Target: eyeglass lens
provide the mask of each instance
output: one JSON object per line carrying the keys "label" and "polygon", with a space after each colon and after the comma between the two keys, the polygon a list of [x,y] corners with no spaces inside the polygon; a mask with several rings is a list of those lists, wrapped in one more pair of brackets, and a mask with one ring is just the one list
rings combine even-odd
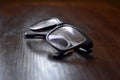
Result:
{"label": "eyeglass lens", "polygon": [[79,31],[73,28],[69,25],[66,26],[62,27],[61,27],[52,32],[48,37],[48,39],[51,44],[59,49],[63,50],[66,49],[73,47],[85,41],[86,39]]}
{"label": "eyeglass lens", "polygon": [[57,18],[52,18],[42,21],[40,21],[40,22],[33,25],[29,28],[30,30],[35,31],[43,29],[50,27],[50,28],[55,25],[62,23],[62,21],[61,21]]}

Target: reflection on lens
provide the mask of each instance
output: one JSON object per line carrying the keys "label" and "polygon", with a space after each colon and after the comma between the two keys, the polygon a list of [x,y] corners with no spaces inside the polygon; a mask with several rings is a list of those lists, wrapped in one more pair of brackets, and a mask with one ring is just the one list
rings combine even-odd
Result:
{"label": "reflection on lens", "polygon": [[70,46],[70,43],[63,37],[59,35],[51,35],[50,34],[49,39],[52,44],[53,45],[58,48],[60,49],[64,49]]}
{"label": "reflection on lens", "polygon": [[[64,26],[57,29],[50,34],[48,38],[50,43],[54,46],[58,48],[64,50],[62,49],[67,49],[75,46],[85,41],[86,38],[77,30],[75,28],[71,27],[73,25],[67,25],[69,24],[65,25]],[[54,39],[57,38],[58,41],[53,41],[51,40],[51,36],[54,36],[52,35],[57,36],[57,37],[54,37]],[[67,45],[69,41],[69,46],[64,46],[62,45],[66,45],[67,42]],[[55,44],[58,44],[62,46],[60,47],[59,47]],[[59,41],[61,38],[65,40],[62,40],[62,42]]]}

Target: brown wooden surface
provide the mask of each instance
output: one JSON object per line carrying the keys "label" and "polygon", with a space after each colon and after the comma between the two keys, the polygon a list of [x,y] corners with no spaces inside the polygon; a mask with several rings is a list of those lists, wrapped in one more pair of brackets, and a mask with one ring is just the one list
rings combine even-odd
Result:
{"label": "brown wooden surface", "polygon": [[[85,2],[77,3],[70,3],[64,2],[66,3],[58,2],[57,3],[51,2],[43,2],[41,3],[32,2],[28,3],[11,3],[1,4],[0,7],[0,62],[0,80],[120,80],[120,25],[120,11],[113,6],[107,3],[94,3],[96,2],[89,3]],[[71,23],[76,25],[88,34],[91,39],[93,40],[94,46],[93,59],[87,60],[75,54],[72,56],[62,61],[58,61],[52,60],[48,58],[48,54],[54,53],[55,51],[43,40],[25,40],[24,38],[24,34],[27,30],[28,32],[28,27],[32,24],[44,18],[53,17],[53,16],[57,17],[64,21],[64,22]],[[84,26],[78,26],[82,24]]]}

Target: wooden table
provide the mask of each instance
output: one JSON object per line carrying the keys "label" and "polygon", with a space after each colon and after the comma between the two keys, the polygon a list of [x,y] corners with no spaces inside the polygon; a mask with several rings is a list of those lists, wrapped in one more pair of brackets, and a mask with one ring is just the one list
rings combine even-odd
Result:
{"label": "wooden table", "polygon": [[[107,3],[87,2],[43,2],[39,3],[37,2],[21,3],[15,2],[13,3],[5,3],[0,5],[0,60],[0,80],[120,80],[120,10],[119,10],[113,6]],[[76,54],[74,54],[64,60],[59,61],[53,60],[48,57],[48,55],[53,53],[55,52],[53,49],[46,41],[38,39],[34,40],[31,39],[29,40],[24,39],[24,33],[28,31],[29,26],[33,24],[38,21],[49,17],[57,17],[61,19],[61,20],[65,22],[74,24],[86,32],[86,33],[92,40],[94,44],[94,50],[92,54],[93,58],[94,59],[86,59]],[[81,25],[83,26],[78,26]]]}

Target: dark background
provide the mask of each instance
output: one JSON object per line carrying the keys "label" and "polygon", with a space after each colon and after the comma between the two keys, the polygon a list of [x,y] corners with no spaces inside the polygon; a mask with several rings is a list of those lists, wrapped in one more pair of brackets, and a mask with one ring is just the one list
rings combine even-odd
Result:
{"label": "dark background", "polygon": [[44,1],[49,1],[47,2],[52,1],[64,1],[64,2],[68,1],[69,3],[69,1],[78,2],[76,1],[81,2],[85,1],[90,2],[107,2],[113,5],[114,6],[115,6],[120,9],[120,5],[118,4],[120,4],[120,0],[8,0],[10,1],[6,0],[0,0],[0,3],[4,3],[17,2],[34,2],[32,1],[39,2],[43,1],[42,2]]}

